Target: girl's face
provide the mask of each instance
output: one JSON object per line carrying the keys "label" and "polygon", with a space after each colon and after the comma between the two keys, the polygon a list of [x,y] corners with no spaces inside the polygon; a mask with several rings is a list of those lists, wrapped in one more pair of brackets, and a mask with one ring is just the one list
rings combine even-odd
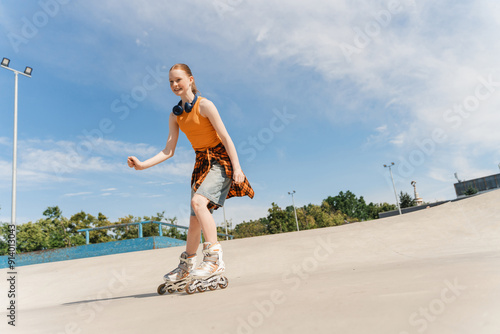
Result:
{"label": "girl's face", "polygon": [[191,85],[193,81],[193,77],[188,76],[186,72],[180,69],[174,69],[169,72],[169,78],[171,90],[178,96],[182,96],[188,92],[191,92]]}

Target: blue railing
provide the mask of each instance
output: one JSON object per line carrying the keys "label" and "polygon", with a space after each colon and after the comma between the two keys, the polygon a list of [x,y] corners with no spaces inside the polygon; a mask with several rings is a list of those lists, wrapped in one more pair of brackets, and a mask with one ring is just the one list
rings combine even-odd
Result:
{"label": "blue railing", "polygon": [[[138,237],[141,238],[143,237],[143,229],[142,225],[150,223],[159,224],[159,236],[163,236],[162,226],[166,226],[184,229],[188,229],[188,227],[161,222],[155,221],[142,221],[144,222],[125,223],[106,226],[97,227],[82,229],[77,230],[77,232],[85,232],[86,236],[86,244],[89,244],[89,236],[90,238],[89,231],[108,229],[119,227],[129,226],[134,225],[138,225]],[[217,233],[218,236],[228,237],[232,240],[234,235],[225,234],[221,233]],[[203,237],[202,235],[199,242],[203,242]]]}

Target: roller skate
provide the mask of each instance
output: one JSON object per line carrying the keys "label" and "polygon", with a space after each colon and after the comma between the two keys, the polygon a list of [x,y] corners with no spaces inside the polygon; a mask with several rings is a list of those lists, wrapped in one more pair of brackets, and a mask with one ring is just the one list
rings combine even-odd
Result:
{"label": "roller skate", "polygon": [[196,269],[191,272],[192,280],[185,288],[186,293],[191,294],[197,290],[202,293],[208,289],[212,290],[216,290],[219,286],[222,290],[228,286],[228,279],[222,275],[225,271],[225,265],[222,259],[223,252],[219,242],[212,244],[207,242],[203,244],[203,251],[204,257],[203,261]]}
{"label": "roller skate", "polygon": [[158,294],[162,295],[166,293],[164,292],[172,293],[176,291],[180,292],[184,290],[191,281],[191,272],[194,268],[196,264],[196,255],[189,257],[188,252],[183,252],[180,256],[180,262],[177,268],[167,274],[163,278],[165,282],[158,286],[157,290]]}

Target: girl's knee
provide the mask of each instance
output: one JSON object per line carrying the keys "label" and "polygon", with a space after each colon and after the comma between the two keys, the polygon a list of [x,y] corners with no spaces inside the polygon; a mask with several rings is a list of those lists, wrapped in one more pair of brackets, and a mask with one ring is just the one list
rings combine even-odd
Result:
{"label": "girl's knee", "polygon": [[191,205],[194,211],[196,212],[201,209],[206,208],[206,207],[208,203],[208,199],[200,195],[196,194],[195,194],[191,200]]}

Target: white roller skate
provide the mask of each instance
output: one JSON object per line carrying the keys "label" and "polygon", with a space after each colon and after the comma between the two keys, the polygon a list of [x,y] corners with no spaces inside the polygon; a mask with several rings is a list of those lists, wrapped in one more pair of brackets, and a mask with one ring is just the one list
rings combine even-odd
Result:
{"label": "white roller skate", "polygon": [[222,259],[223,252],[219,242],[212,244],[207,242],[203,244],[203,251],[204,257],[203,261],[196,269],[191,272],[192,280],[185,288],[186,293],[191,294],[197,290],[202,293],[208,289],[212,290],[216,290],[219,286],[222,290],[228,286],[228,279],[222,275],[225,271],[225,265]]}
{"label": "white roller skate", "polygon": [[180,262],[177,268],[173,270],[167,274],[163,276],[165,283],[158,286],[157,290],[158,294],[162,295],[166,292],[172,293],[176,291],[180,291],[184,290],[186,286],[191,282],[191,272],[194,268],[196,264],[196,255],[189,257],[188,252],[183,252],[180,256]]}

